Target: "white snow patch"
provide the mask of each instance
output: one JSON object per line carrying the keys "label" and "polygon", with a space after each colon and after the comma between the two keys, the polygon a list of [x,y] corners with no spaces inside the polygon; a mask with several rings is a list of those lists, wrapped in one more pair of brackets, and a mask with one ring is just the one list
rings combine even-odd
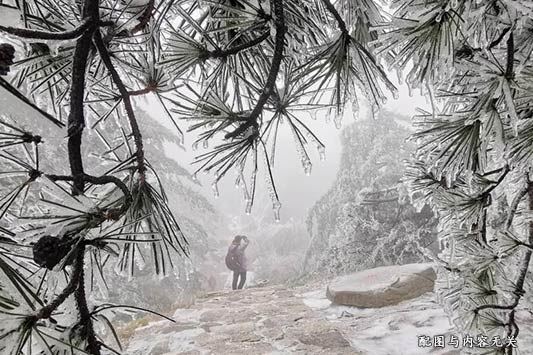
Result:
{"label": "white snow patch", "polygon": [[[194,328],[192,329],[186,329],[181,331],[169,333],[164,332],[158,333],[156,329],[153,329],[149,332],[151,336],[136,336],[128,346],[127,353],[131,355],[161,354],[171,351],[174,353],[179,353],[196,350],[198,349],[190,339],[205,332],[202,328]],[[137,329],[136,333],[146,334],[149,328],[155,328],[151,325]]]}
{"label": "white snow patch", "polygon": [[360,308],[349,306],[333,305],[326,297],[326,289],[321,289],[298,295],[307,306],[323,314],[325,318],[340,325],[344,335],[354,348],[365,353],[380,355],[388,355],[392,354],[403,355],[427,354],[429,349],[434,354],[443,354],[454,349],[449,347],[444,349],[424,348],[418,347],[418,336],[425,335],[432,337],[439,335],[451,334],[452,330],[449,320],[443,309],[434,299],[434,293],[427,293],[420,297],[412,300],[404,301],[396,305],[377,308]]}
{"label": "white snow patch", "polygon": [[322,310],[327,308],[331,306],[331,301],[328,300],[325,295],[325,290],[321,289],[319,290],[313,291],[302,294],[298,294],[295,296],[301,297],[304,304],[309,307],[315,310]]}
{"label": "white snow patch", "polygon": [[200,317],[205,311],[206,310],[193,309],[181,308],[177,308],[173,315],[173,319],[178,320],[182,322],[199,322],[200,318]]}

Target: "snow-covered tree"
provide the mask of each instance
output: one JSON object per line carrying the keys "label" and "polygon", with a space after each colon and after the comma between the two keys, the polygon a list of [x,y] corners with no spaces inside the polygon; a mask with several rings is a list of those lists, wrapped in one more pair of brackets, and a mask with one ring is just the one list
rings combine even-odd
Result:
{"label": "snow-covered tree", "polygon": [[388,53],[390,62],[399,72],[406,71],[407,83],[411,89],[419,88],[433,99],[433,112],[422,113],[416,117],[417,132],[414,136],[418,148],[409,165],[407,175],[413,199],[422,205],[430,202],[439,218],[439,230],[442,252],[436,259],[443,268],[439,276],[438,292],[456,326],[465,333],[500,337],[505,340],[495,352],[514,353],[512,338],[519,334],[522,309],[531,307],[527,294],[531,289],[530,261],[533,250],[533,222],[530,217],[533,206],[533,183],[530,176],[533,147],[531,98],[533,87],[533,2],[504,0],[492,1],[437,0],[423,1],[392,1],[394,14],[380,43],[382,53]]}
{"label": "snow-covered tree", "polygon": [[342,130],[341,139],[343,147],[339,171],[331,189],[317,202],[310,212],[307,223],[311,241],[308,248],[303,272],[313,272],[321,274],[340,274],[377,266],[397,264],[419,261],[425,258],[417,247],[421,245],[436,249],[435,221],[431,212],[427,209],[418,214],[406,198],[405,188],[401,181],[404,170],[403,162],[413,150],[413,146],[405,142],[411,131],[401,126],[409,125],[408,120],[383,110],[377,117],[358,121],[351,124]]}
{"label": "snow-covered tree", "polygon": [[273,209],[277,213],[280,207],[271,172],[278,130],[283,125],[292,132],[305,171],[310,171],[309,144],[323,154],[323,144],[307,126],[300,112],[322,110],[340,117],[347,102],[355,104],[358,90],[363,92],[372,106],[377,107],[385,100],[384,88],[395,91],[374,55],[372,41],[385,31],[375,28],[385,18],[373,0],[357,4],[342,0],[333,5],[329,0],[280,0],[258,1],[236,0],[155,0],[125,1],[103,0],[4,0],[0,2],[0,87],[21,110],[0,120],[0,232],[2,236],[0,250],[0,351],[5,354],[118,352],[103,338],[102,327],[112,326],[105,313],[121,307],[95,301],[89,285],[105,277],[104,268],[112,264],[118,272],[133,272],[149,258],[154,271],[164,276],[176,263],[175,255],[189,255],[189,248],[159,176],[177,166],[155,164],[137,106],[146,95],[175,126],[175,134],[183,141],[177,121],[183,118],[194,121],[188,128],[198,132],[197,144],[212,148],[197,158],[197,169],[215,173],[215,183],[233,169],[247,201],[247,212],[252,209],[258,170],[266,179]]}

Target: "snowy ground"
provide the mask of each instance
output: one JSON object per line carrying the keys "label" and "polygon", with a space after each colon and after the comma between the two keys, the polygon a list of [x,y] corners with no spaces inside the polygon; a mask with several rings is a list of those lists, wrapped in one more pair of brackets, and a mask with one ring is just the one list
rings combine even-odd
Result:
{"label": "snowy ground", "polygon": [[325,291],[322,287],[286,289],[282,286],[270,286],[233,292],[227,291],[210,294],[188,309],[178,309],[173,317],[177,322],[157,321],[137,329],[125,353],[134,355],[181,354],[287,354],[291,353],[318,354],[459,354],[457,350],[448,348],[442,349],[418,347],[418,335],[434,336],[447,334],[450,328],[447,318],[430,293],[398,305],[376,309],[360,309],[353,307],[333,306],[325,297]]}
{"label": "snowy ground", "polygon": [[[252,288],[240,291],[223,291],[209,294],[199,300],[190,308],[176,310],[173,316],[176,322],[162,321],[153,322],[136,330],[124,353],[134,355],[217,354],[342,354],[401,355],[429,354],[450,355],[464,353],[467,349],[460,345],[456,348],[448,344],[449,337],[454,335],[447,318],[440,306],[435,302],[433,293],[427,293],[415,299],[392,306],[366,309],[333,305],[325,298],[325,288],[319,285],[286,289],[283,285]],[[517,319],[521,327],[520,354],[533,354],[533,321],[530,314],[526,311],[517,313]],[[427,336],[431,339],[443,335],[446,340],[444,348],[428,347],[418,347],[419,336]]]}
{"label": "snowy ground", "polygon": [[325,291],[321,289],[300,295],[306,305],[319,313],[338,328],[347,340],[358,350],[365,354],[387,355],[392,354],[404,355],[417,354],[454,354],[459,352],[452,348],[426,348],[418,347],[418,336],[426,335],[432,337],[442,335],[448,336],[452,331],[447,317],[442,309],[435,301],[433,293],[427,293],[413,300],[402,302],[398,305],[379,308],[361,308],[333,305],[329,301],[325,296]]}

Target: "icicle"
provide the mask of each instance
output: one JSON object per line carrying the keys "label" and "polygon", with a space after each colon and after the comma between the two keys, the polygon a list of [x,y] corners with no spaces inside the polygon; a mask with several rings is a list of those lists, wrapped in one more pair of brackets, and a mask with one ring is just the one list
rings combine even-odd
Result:
{"label": "icicle", "polygon": [[435,18],[435,21],[439,23],[440,22],[441,22],[443,16],[445,12],[446,11],[441,10],[437,15]]}
{"label": "icicle", "polygon": [[199,143],[200,142],[196,141],[192,144],[192,150],[195,151],[198,149],[198,145]]}
{"label": "icicle", "polygon": [[207,139],[203,140],[203,147],[204,149],[208,149],[209,145],[209,143]]}
{"label": "icicle", "polygon": [[246,201],[246,206],[245,211],[246,215],[250,215],[251,214],[252,206],[253,204],[251,199],[250,199]]}
{"label": "icicle", "polygon": [[319,152],[319,157],[320,161],[324,161],[326,160],[326,156],[325,147],[321,145],[319,145],[318,147],[317,145],[318,154]]}
{"label": "icicle", "polygon": [[357,117],[359,112],[360,106],[359,108],[359,103],[357,98],[354,94],[354,99],[351,100],[351,104],[352,114],[355,120]]}
{"label": "icicle", "polygon": [[374,120],[378,118],[375,116],[378,114],[379,110],[379,106],[375,105],[372,105],[371,107],[371,111],[372,117]]}
{"label": "icicle", "polygon": [[401,69],[399,67],[396,71],[398,83],[401,85],[403,85],[403,73]]}
{"label": "icicle", "polygon": [[139,270],[143,270],[145,268],[146,264],[143,258],[141,257],[136,257],[135,259],[135,263],[137,267]]}
{"label": "icicle", "polygon": [[312,165],[311,161],[308,159],[304,160],[302,162],[304,168],[304,172],[306,176],[310,176],[311,175]]}
{"label": "icicle", "polygon": [[217,198],[219,197],[219,192],[218,185],[217,181],[214,181],[211,186],[213,190],[214,194],[214,197]]}
{"label": "icicle", "polygon": [[397,89],[393,89],[392,91],[392,95],[394,100],[398,100],[399,98],[399,91]]}
{"label": "icicle", "polygon": [[275,220],[276,222],[280,222],[280,215],[281,203],[279,201],[275,201],[277,202],[273,204],[273,208]]}
{"label": "icicle", "polygon": [[342,127],[342,120],[343,116],[342,112],[337,112],[334,117],[334,123],[336,128],[339,129]]}
{"label": "icicle", "polygon": [[409,98],[410,96],[412,99],[413,95],[413,89],[411,84],[409,82],[407,85]]}
{"label": "icicle", "polygon": [[184,134],[180,131],[178,131],[177,134],[177,144],[181,146],[185,144],[185,139]]}

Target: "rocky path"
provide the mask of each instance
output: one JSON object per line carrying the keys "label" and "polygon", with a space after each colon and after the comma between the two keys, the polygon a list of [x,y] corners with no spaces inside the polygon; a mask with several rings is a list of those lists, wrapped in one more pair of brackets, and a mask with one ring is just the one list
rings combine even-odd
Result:
{"label": "rocky path", "polygon": [[[419,297],[381,308],[360,308],[332,305],[325,297],[325,289],[320,284],[298,288],[288,289],[284,286],[272,286],[253,288],[240,291],[225,291],[209,294],[204,298],[198,299],[191,308],[177,310],[173,315],[174,323],[167,320],[155,321],[136,329],[124,353],[130,355],[170,355],[185,354],[248,355],[271,354],[329,354],[415,355],[419,354],[442,355],[457,355],[468,349],[447,346],[442,348],[430,347],[419,347],[418,336],[444,336],[448,338],[453,334],[448,319],[430,291]],[[519,347],[523,354],[533,354],[533,320],[527,310],[516,313],[521,326],[521,335]]]}
{"label": "rocky path", "polygon": [[235,292],[229,291],[208,294],[206,298],[200,299],[190,308],[177,310],[174,315],[175,323],[167,321],[157,321],[137,330],[125,353],[135,355],[214,354],[263,354],[290,353],[313,354],[359,354],[344,337],[336,324],[325,319],[322,314],[305,305],[302,298],[297,296],[293,291],[277,285],[263,288],[253,288]]}

